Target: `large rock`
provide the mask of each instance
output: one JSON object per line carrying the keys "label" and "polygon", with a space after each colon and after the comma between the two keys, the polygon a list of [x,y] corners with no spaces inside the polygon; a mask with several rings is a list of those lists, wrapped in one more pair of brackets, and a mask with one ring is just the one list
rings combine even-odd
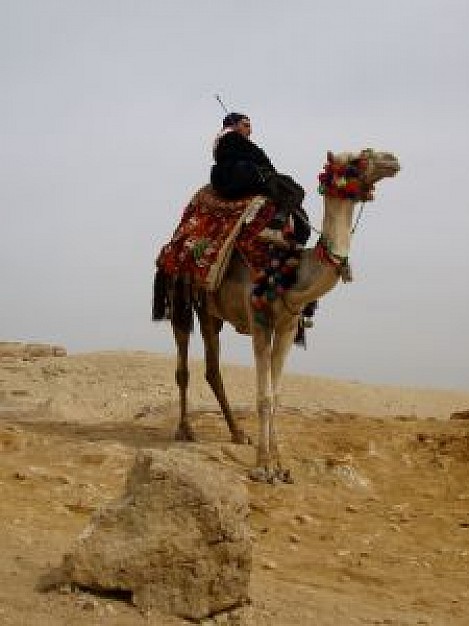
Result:
{"label": "large rock", "polygon": [[67,349],[61,346],[43,343],[28,343],[16,342],[0,341],[0,359],[5,358],[23,359],[25,360],[33,358],[48,357],[52,357],[56,356],[61,357],[67,355]]}
{"label": "large rock", "polygon": [[24,344],[19,342],[8,342],[0,341],[0,359],[5,358],[16,358],[20,359],[24,357],[25,351]]}
{"label": "large rock", "polygon": [[252,554],[247,522],[248,504],[246,488],[236,476],[219,466],[200,461],[194,454],[177,449],[168,452],[140,451],[128,476],[124,496],[95,515],[90,525],[81,535],[72,551],[64,559],[60,577],[62,582],[100,591],[130,592],[134,603],[141,609],[147,610],[152,608],[188,619],[200,619],[244,604],[248,599]]}
{"label": "large rock", "polygon": [[450,417],[451,420],[469,420],[469,409],[467,410],[463,410],[455,412],[452,413]]}
{"label": "large rock", "polygon": [[57,356],[66,356],[67,352],[65,348],[61,346],[55,345],[46,344],[38,343],[29,343],[25,345],[25,350],[27,357],[32,358],[44,357]]}

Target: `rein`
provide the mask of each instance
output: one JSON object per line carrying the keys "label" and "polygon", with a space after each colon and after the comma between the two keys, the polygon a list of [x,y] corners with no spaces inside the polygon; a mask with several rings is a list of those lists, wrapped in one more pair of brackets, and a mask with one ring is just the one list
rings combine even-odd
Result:
{"label": "rein", "polygon": [[[362,201],[360,207],[360,208],[354,223],[350,231],[352,235],[355,234],[355,233],[360,222],[363,214],[364,205],[364,201]],[[315,226],[311,224],[311,229],[319,235],[322,236],[322,231],[318,230]]]}
{"label": "rein", "polygon": [[361,203],[354,225],[352,226],[351,233],[352,235],[355,234],[357,228],[361,219],[363,213],[364,205],[364,201],[365,203],[364,199]]}

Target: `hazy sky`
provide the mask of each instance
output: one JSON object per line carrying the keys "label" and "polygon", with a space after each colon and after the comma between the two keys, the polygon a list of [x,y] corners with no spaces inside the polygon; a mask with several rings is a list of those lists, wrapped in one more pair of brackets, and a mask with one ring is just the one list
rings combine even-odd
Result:
{"label": "hazy sky", "polygon": [[[339,286],[321,301],[307,351],[293,349],[287,370],[360,381],[469,389],[469,202],[468,198],[469,94],[469,3],[465,0],[339,0],[329,3],[310,0],[196,0],[0,0],[0,340],[58,342],[73,352],[112,349],[174,350],[169,325],[150,322],[151,288],[155,253],[169,238],[192,193],[207,181],[211,160],[211,144],[223,114],[212,94],[220,92],[230,107],[250,114],[254,126],[253,139],[263,146],[278,169],[292,174],[308,191],[305,206],[317,228],[321,223],[322,203],[316,191],[316,179],[328,149],[339,151],[371,147],[395,152],[403,169],[395,179],[382,182],[352,242],[351,258],[355,282]],[[249,339],[224,329],[223,360],[252,364]],[[200,339],[195,338],[193,355],[201,355]]]}

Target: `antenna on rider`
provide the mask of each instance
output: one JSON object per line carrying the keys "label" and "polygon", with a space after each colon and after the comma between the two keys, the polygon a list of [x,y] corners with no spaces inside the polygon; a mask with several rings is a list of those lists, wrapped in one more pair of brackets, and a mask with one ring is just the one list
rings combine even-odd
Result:
{"label": "antenna on rider", "polygon": [[221,98],[219,94],[215,94],[214,96],[215,98],[219,103],[222,108],[227,115],[229,112],[227,108]]}

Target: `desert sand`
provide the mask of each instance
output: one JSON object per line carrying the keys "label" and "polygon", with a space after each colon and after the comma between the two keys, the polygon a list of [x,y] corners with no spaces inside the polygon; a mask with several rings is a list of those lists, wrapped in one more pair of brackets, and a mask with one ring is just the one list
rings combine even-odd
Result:
{"label": "desert sand", "polygon": [[[41,576],[57,565],[95,510],[119,495],[138,448],[183,449],[235,472],[248,488],[254,559],[251,581],[251,604],[243,609],[208,619],[202,623],[261,626],[385,624],[398,625],[466,626],[469,622],[469,421],[464,418],[469,407],[469,392],[389,387],[287,374],[278,424],[284,462],[291,469],[295,484],[264,485],[248,481],[247,474],[255,459],[255,447],[232,444],[217,405],[203,378],[203,363],[193,360],[189,405],[198,443],[174,442],[177,417],[177,389],[174,383],[174,357],[140,352],[110,352],[66,356],[64,351],[25,350],[23,345],[4,344],[0,364],[0,554],[0,623],[5,626],[114,625],[180,625],[188,622],[154,612],[143,615],[124,599],[66,588],[45,593],[36,589]],[[229,398],[246,431],[256,440],[257,426],[254,411],[254,374],[253,369],[224,364],[223,372]]]}

